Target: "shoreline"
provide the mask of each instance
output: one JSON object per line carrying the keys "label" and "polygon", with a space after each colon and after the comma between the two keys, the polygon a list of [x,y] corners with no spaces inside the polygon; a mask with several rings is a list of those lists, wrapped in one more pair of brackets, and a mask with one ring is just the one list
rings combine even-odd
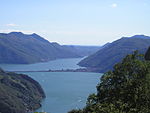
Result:
{"label": "shoreline", "polygon": [[85,68],[79,68],[77,69],[68,69],[54,70],[49,69],[51,70],[40,70],[34,71],[30,70],[24,71],[16,71],[18,70],[14,71],[6,71],[9,72],[88,72],[99,73],[91,69]]}

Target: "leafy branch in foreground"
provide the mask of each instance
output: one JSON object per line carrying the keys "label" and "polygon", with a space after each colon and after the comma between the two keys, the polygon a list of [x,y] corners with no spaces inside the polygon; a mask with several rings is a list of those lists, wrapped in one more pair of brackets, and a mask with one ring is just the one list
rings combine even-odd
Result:
{"label": "leafy branch in foreground", "polygon": [[97,89],[97,94],[92,94],[88,97],[87,104],[85,108],[81,110],[73,110],[67,113],[149,113],[150,111],[150,62],[145,60],[144,59],[144,55],[139,54],[136,50],[133,54],[129,55],[128,55],[119,63],[114,66],[114,70],[106,73],[101,77],[101,82],[98,84]]}

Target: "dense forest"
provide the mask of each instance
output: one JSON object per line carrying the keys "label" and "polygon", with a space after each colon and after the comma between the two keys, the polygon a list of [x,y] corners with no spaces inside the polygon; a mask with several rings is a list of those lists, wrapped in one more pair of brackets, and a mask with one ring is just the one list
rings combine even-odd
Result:
{"label": "dense forest", "polygon": [[145,59],[148,60],[150,60],[150,46],[145,55]]}
{"label": "dense forest", "polygon": [[97,92],[96,94],[92,94],[88,97],[86,107],[82,109],[78,110],[73,110],[67,113],[150,113],[150,61],[148,61],[150,58],[150,48],[146,53],[144,59],[144,55],[140,54],[136,51],[132,54],[127,55],[121,62],[116,64],[113,69],[112,71],[109,71],[102,76],[100,82],[97,86]]}

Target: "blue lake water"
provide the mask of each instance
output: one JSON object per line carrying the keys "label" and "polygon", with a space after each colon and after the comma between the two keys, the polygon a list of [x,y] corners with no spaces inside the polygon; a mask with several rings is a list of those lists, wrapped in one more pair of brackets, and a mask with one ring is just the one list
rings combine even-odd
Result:
{"label": "blue lake water", "polygon": [[[86,100],[89,94],[97,92],[96,91],[96,85],[97,85],[102,74],[97,73],[81,72],[27,72],[29,73],[25,73],[40,83],[46,94],[46,98],[44,99],[42,103],[42,107],[36,111],[44,111],[48,113],[66,113],[72,109],[74,109],[83,108],[86,104]],[[37,70],[59,69],[72,69],[81,68],[76,64],[83,58],[75,58],[71,59],[61,59],[43,63],[29,64],[3,64],[0,65],[4,70],[11,71]]]}
{"label": "blue lake water", "polygon": [[42,70],[46,70],[53,69],[51,70],[60,69],[72,69],[81,68],[76,64],[84,58],[71,58],[69,59],[60,59],[47,62],[38,63],[32,64],[0,64],[0,67],[6,70],[13,71],[30,71],[28,70],[33,71]]}

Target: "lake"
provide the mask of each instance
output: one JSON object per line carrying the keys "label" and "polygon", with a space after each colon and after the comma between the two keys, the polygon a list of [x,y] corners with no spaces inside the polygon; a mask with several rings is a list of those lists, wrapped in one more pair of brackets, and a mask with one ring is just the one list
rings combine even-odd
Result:
{"label": "lake", "polygon": [[[86,104],[86,100],[89,94],[97,92],[96,91],[96,85],[97,85],[102,74],[97,73],[81,72],[27,72],[23,74],[27,74],[28,75],[39,82],[44,90],[46,94],[46,98],[44,99],[42,103],[42,107],[36,111],[44,111],[48,113],[66,113],[71,110],[74,109],[83,108]],[[61,59],[47,62],[43,63],[29,64],[0,64],[0,67],[8,71],[31,71],[40,70],[59,69],[72,69],[81,68],[76,64],[83,58],[73,58],[71,59]]]}

